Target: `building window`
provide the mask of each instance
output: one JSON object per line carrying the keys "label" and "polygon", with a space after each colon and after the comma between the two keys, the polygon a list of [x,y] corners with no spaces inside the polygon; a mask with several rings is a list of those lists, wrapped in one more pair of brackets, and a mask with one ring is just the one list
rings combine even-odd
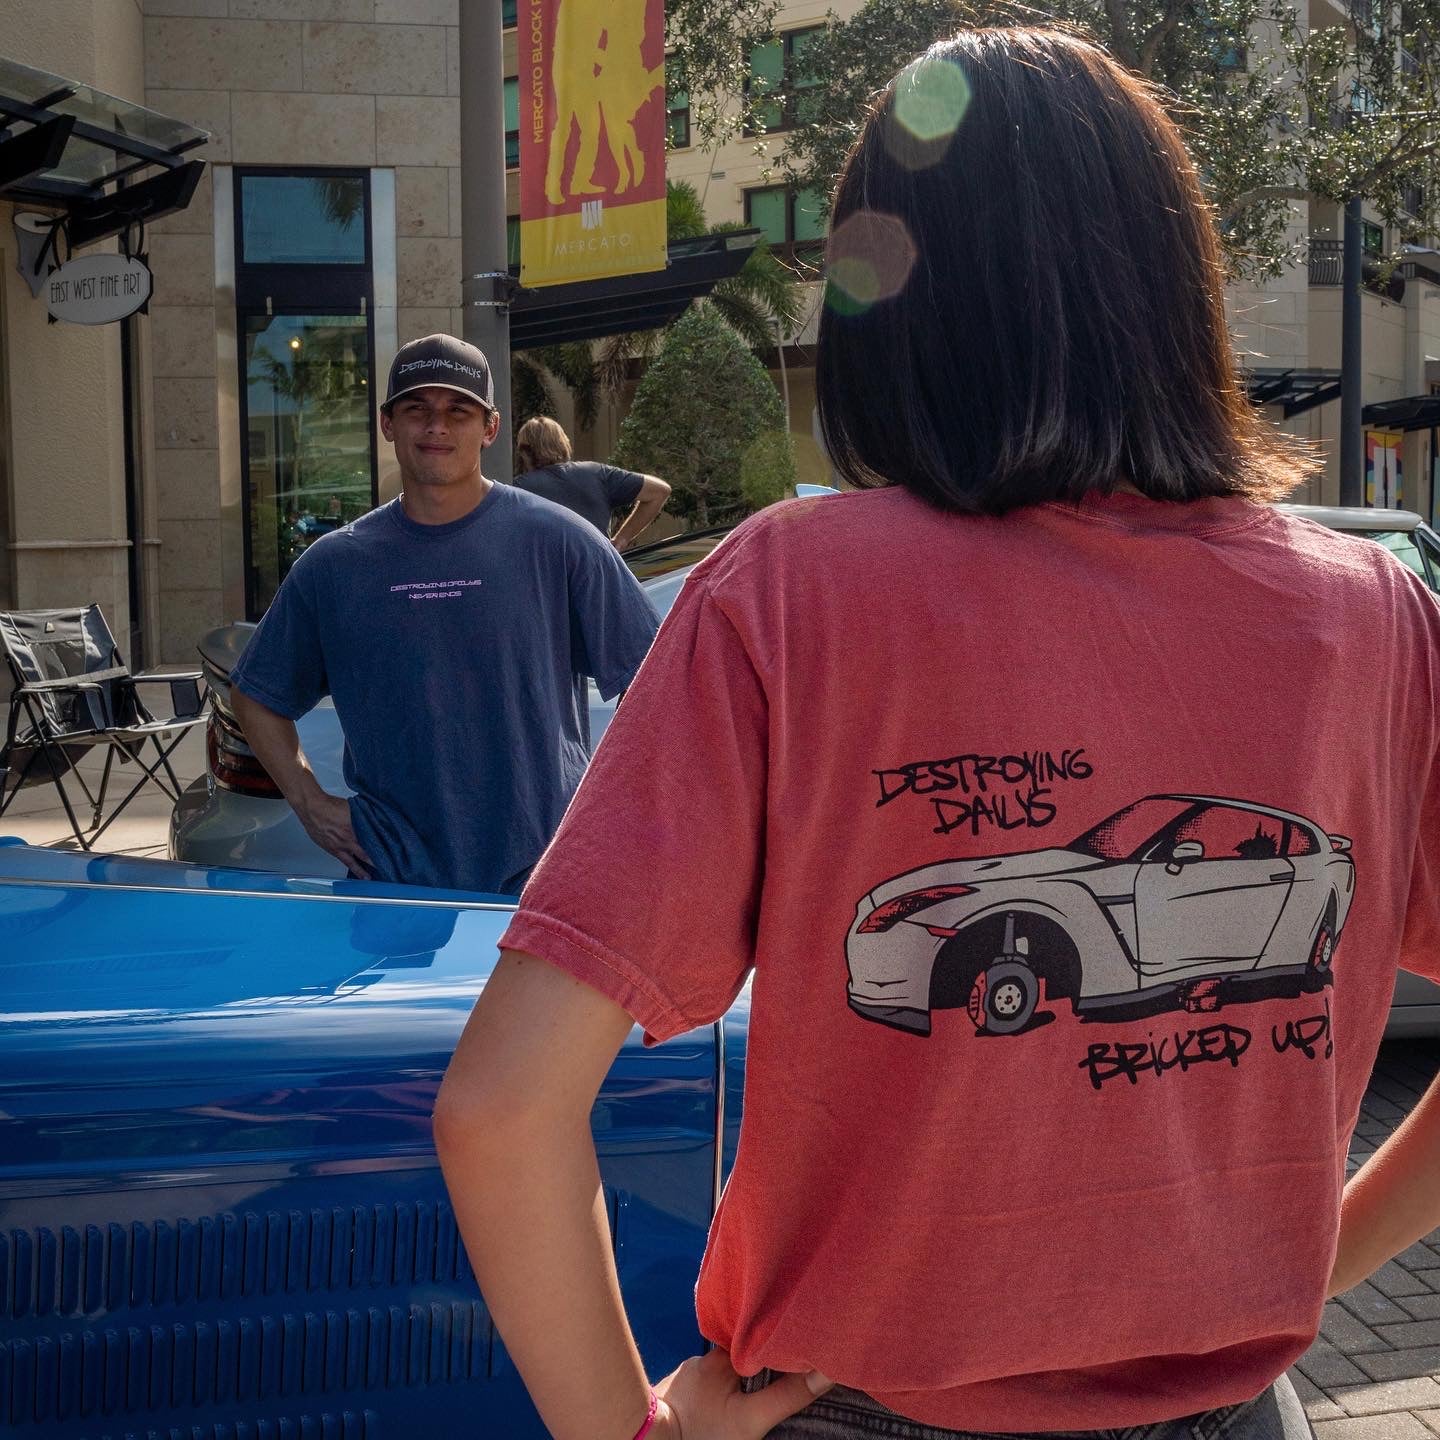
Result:
{"label": "building window", "polygon": [[1355,112],[1370,115],[1378,114],[1382,107],[1379,98],[1366,86],[1357,81],[1352,81],[1350,96],[1350,109]]}
{"label": "building window", "polygon": [[785,130],[809,118],[818,99],[818,82],[805,63],[806,52],[825,26],[787,31],[772,40],[752,47],[745,94],[758,102],[762,129],[766,133]]}
{"label": "building window", "polygon": [[516,28],[517,23],[517,10],[518,0],[502,0],[502,27],[506,29]]}
{"label": "building window", "polygon": [[1385,232],[1383,226],[1369,221],[1362,221],[1362,244],[1364,252],[1371,256],[1380,256],[1384,250]]}
{"label": "building window", "polygon": [[507,246],[507,265],[512,269],[518,267],[521,261],[521,221],[518,215],[507,216],[506,224]]}
{"label": "building window", "polygon": [[507,169],[516,169],[520,162],[519,101],[519,83],[517,77],[508,77],[504,82],[505,161]]}
{"label": "building window", "polygon": [[1206,37],[1210,53],[1217,68],[1226,71],[1243,71],[1247,69],[1247,54],[1244,34],[1216,19],[1208,5],[1202,4],[1195,16]]}
{"label": "building window", "polygon": [[295,174],[251,173],[240,176],[240,228],[238,254],[241,265],[337,265],[366,263],[366,177],[353,174]]}
{"label": "building window", "polygon": [[1373,0],[1351,0],[1350,11],[1352,20],[1356,28],[1367,33],[1371,39],[1378,40],[1381,35],[1382,24],[1381,15],[1381,7],[1375,4]]}
{"label": "building window", "polygon": [[821,190],[814,188],[797,191],[785,186],[772,186],[745,191],[745,214],[747,226],[759,229],[773,250],[782,257],[806,266],[818,265],[822,253],[825,229],[823,216],[824,198]]}
{"label": "building window", "polygon": [[688,91],[667,86],[666,99],[666,147],[673,150],[688,148],[691,143],[691,126],[690,99]]}
{"label": "building window", "polygon": [[372,391],[373,355],[369,176],[363,171],[236,171],[236,293],[241,399],[241,426],[247,615],[260,618],[294,562],[312,541],[373,508],[377,497]]}

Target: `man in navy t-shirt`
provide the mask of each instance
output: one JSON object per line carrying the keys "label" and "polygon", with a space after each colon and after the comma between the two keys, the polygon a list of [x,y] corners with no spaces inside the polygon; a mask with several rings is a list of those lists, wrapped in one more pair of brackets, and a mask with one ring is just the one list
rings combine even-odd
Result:
{"label": "man in navy t-shirt", "polygon": [[570,441],[561,424],[549,417],[537,415],[521,426],[516,442],[518,474],[514,482],[517,487],[561,505],[581,515],[603,533],[609,535],[613,512],[630,507],[611,539],[617,551],[625,552],[661,513],[671,493],[671,486],[660,478],[593,461],[573,461]]}
{"label": "man in navy t-shirt", "polygon": [[[578,517],[547,501],[482,477],[480,456],[499,430],[489,366],[479,349],[437,334],[401,347],[391,370],[381,429],[394,444],[404,489],[397,499],[313,543],[297,560],[230,679],[234,705],[249,742],[315,842],[344,863],[353,876],[515,895],[553,833],[589,758],[585,676],[593,677],[606,698],[627,688],[657,629],[657,614],[611,544]],[[293,722],[329,693],[346,735],[345,775],[355,794],[349,801],[323,791],[305,761]]]}

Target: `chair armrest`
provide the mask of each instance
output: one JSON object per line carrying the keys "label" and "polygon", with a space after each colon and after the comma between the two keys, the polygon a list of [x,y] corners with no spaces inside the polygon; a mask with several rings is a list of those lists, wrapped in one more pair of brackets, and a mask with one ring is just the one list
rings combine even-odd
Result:
{"label": "chair armrest", "polygon": [[134,684],[151,683],[168,683],[180,681],[200,681],[203,677],[203,673],[197,670],[185,672],[178,671],[172,672],[145,672],[128,676]]}
{"label": "chair armrest", "polygon": [[[141,684],[167,684],[170,690],[171,712],[170,720],[193,720],[203,714],[208,698],[208,690],[201,686],[202,674],[197,672],[148,673],[126,677],[126,683],[132,690]],[[135,694],[134,703],[142,716],[150,720],[158,719]]]}
{"label": "chair armrest", "polygon": [[[12,691],[11,717],[16,714],[15,701],[24,701],[27,713],[31,704],[41,707],[41,717],[33,722],[56,743],[64,743],[69,739],[102,733],[113,725],[114,718],[111,708],[111,695],[103,681],[111,675],[122,676],[126,672],[95,671],[81,677],[66,677],[24,682]],[[59,719],[45,714],[44,705],[47,698],[73,696],[77,713]],[[88,723],[82,723],[79,716],[83,714]]]}
{"label": "chair armrest", "polygon": [[96,679],[85,677],[56,677],[48,680],[26,681],[12,692],[16,695],[37,694],[35,695],[68,691],[99,690],[103,687]]}

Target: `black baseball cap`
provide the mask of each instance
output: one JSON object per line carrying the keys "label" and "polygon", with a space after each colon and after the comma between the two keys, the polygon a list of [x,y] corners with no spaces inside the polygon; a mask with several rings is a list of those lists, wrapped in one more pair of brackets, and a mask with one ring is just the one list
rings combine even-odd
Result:
{"label": "black baseball cap", "polygon": [[450,335],[435,334],[406,343],[398,349],[390,369],[387,393],[382,409],[388,409],[402,394],[431,385],[455,390],[477,401],[491,411],[495,410],[492,372],[486,357],[478,348]]}

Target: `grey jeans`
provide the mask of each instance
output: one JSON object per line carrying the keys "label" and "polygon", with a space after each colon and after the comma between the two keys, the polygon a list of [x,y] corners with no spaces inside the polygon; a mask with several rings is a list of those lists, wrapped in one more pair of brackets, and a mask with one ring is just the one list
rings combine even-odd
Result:
{"label": "grey jeans", "polygon": [[[837,1386],[769,1433],[769,1440],[869,1440],[872,1436],[891,1440],[1314,1440],[1309,1421],[1288,1377],[1283,1376],[1252,1401],[1175,1420],[1119,1429],[1082,1432],[1056,1432],[1035,1436],[1016,1435],[990,1436],[938,1428],[904,1419],[860,1392]],[[742,1383],[747,1393],[763,1388],[774,1377],[764,1370]]]}

